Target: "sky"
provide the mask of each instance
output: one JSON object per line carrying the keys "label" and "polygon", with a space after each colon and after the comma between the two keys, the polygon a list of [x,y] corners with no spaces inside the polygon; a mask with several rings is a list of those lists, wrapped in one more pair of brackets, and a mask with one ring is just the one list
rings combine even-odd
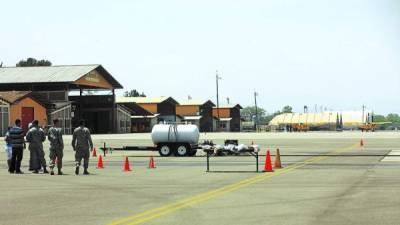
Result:
{"label": "sky", "polygon": [[231,103],[238,103],[245,107],[254,105],[254,91],[258,92],[258,105],[271,113],[288,104],[300,113],[306,104],[310,111],[323,109],[332,110],[361,110],[362,105],[378,114],[400,113],[400,0],[301,0],[262,0],[258,1],[212,0],[193,1],[185,0],[154,1],[150,0],[79,1],[75,0],[61,1],[9,1],[0,0],[1,15],[0,44],[0,60],[7,66],[14,66],[19,60],[29,57],[49,60],[55,65],[82,64],[102,64],[127,90],[135,89],[150,96],[171,96],[177,100],[185,100],[190,96],[194,99],[210,99],[216,103],[215,71],[223,78],[219,82],[220,104],[226,104],[228,97]]}

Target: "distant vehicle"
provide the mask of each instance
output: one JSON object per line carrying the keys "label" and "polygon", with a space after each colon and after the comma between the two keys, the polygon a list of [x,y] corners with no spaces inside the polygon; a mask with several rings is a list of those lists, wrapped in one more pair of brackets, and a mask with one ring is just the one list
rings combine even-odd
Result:
{"label": "distant vehicle", "polygon": [[254,121],[243,121],[242,124],[242,132],[254,132],[255,130],[255,126],[256,128]]}
{"label": "distant vehicle", "polygon": [[298,132],[305,132],[310,130],[310,127],[308,125],[301,123],[297,124],[292,125],[293,131]]}
{"label": "distant vehicle", "polygon": [[365,131],[366,132],[370,131],[373,132],[380,126],[386,124],[391,124],[391,122],[367,122],[369,123],[365,123],[359,126],[358,128],[363,132]]}

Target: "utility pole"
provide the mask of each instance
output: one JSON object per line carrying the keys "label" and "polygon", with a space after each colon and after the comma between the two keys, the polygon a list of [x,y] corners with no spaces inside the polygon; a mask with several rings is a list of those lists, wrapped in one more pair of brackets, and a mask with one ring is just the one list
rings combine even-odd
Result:
{"label": "utility pole", "polygon": [[258,114],[257,99],[258,94],[255,90],[254,92],[255,108],[255,127],[257,130],[258,120]]}
{"label": "utility pole", "polygon": [[364,118],[366,106],[364,105],[362,105],[362,123],[364,123],[364,122],[365,116]]}
{"label": "utility pole", "polygon": [[218,74],[218,70],[216,70],[216,90],[217,106],[217,129],[219,132],[220,128],[220,120],[219,103],[219,80],[222,79]]}

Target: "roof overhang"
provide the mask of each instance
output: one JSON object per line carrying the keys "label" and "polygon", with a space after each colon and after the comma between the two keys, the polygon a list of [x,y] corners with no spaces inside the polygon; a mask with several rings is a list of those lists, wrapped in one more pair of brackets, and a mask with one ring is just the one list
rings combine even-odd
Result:
{"label": "roof overhang", "polygon": [[183,119],[186,120],[199,120],[203,117],[201,116],[183,116]]}
{"label": "roof overhang", "polygon": [[218,120],[226,122],[228,121],[231,121],[233,119],[231,118],[221,118]]}
{"label": "roof overhang", "polygon": [[145,118],[151,119],[156,118],[160,115],[159,114],[156,114],[152,115],[139,115],[131,116],[132,119],[147,119]]}

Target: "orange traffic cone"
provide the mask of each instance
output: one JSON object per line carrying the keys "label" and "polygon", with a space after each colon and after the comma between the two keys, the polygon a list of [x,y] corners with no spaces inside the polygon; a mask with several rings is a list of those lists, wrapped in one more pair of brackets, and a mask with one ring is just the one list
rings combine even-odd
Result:
{"label": "orange traffic cone", "polygon": [[279,147],[276,151],[275,161],[274,166],[276,168],[282,168],[280,156],[280,154]]}
{"label": "orange traffic cone", "polygon": [[263,172],[273,172],[271,160],[270,152],[268,149],[266,157],[265,166]]}
{"label": "orange traffic cone", "polygon": [[92,157],[97,157],[97,154],[95,146],[93,149]]}
{"label": "orange traffic cone", "polygon": [[124,172],[126,172],[131,171],[128,158],[126,155],[124,166]]}
{"label": "orange traffic cone", "polygon": [[364,145],[364,141],[361,137],[360,144],[360,146],[363,147]]}
{"label": "orange traffic cone", "polygon": [[99,159],[98,160],[97,168],[99,169],[103,169],[104,168],[102,156],[100,155]]}
{"label": "orange traffic cone", "polygon": [[150,156],[150,158],[148,168],[152,169],[156,168],[155,165],[154,159],[153,156]]}

